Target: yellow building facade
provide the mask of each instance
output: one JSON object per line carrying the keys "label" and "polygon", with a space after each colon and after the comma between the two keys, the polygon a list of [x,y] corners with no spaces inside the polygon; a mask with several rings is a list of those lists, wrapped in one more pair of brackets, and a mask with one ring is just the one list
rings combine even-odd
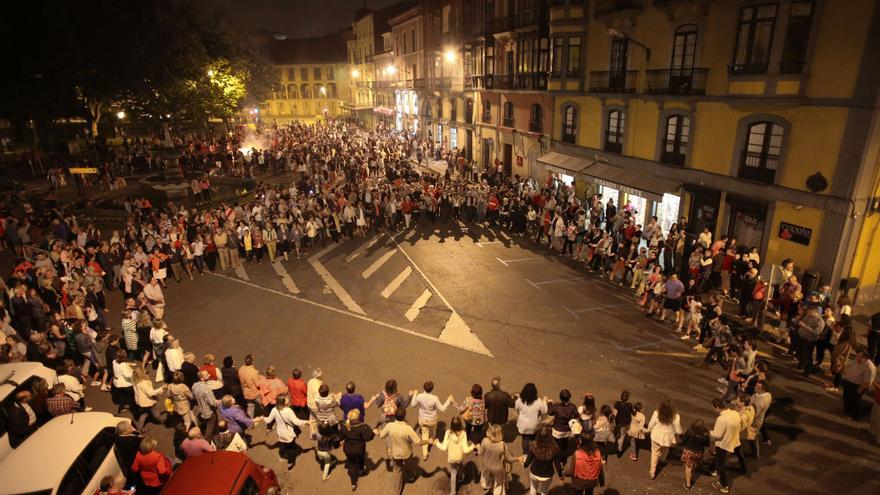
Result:
{"label": "yellow building facade", "polygon": [[551,171],[575,177],[587,192],[638,206],[644,221],[658,215],[666,227],[684,217],[695,234],[707,226],[717,238],[728,234],[742,245],[756,248],[767,266],[791,258],[800,270],[816,270],[820,283],[848,290],[860,303],[880,298],[880,204],[880,131],[877,102],[880,70],[873,61],[880,47],[880,17],[876,0],[788,0],[768,1],[706,0],[580,1],[562,0],[550,3],[552,66],[548,89],[554,93],[553,150],[540,161]]}

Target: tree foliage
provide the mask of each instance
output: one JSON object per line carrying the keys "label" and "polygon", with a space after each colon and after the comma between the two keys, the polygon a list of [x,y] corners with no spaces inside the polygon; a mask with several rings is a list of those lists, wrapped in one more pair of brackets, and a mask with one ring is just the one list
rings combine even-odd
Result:
{"label": "tree foliage", "polygon": [[192,3],[169,0],[114,1],[110,0],[38,0],[11,4],[11,10],[0,21],[0,50],[9,70],[0,82],[4,97],[0,103],[0,112],[15,121],[48,122],[55,118],[79,115],[87,119],[95,131],[102,117],[112,109],[123,109],[133,118],[173,118],[177,120],[204,121],[209,117],[229,117],[243,105],[262,100],[272,85],[268,65],[247,42],[245,37],[223,16],[197,11]]}

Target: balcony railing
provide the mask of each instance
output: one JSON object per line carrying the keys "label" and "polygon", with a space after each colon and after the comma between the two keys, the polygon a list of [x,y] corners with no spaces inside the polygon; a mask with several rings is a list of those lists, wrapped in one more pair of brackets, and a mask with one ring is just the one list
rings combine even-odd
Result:
{"label": "balcony railing", "polygon": [[800,61],[784,61],[779,63],[779,72],[785,74],[798,74],[802,73],[806,62],[802,60]]}
{"label": "balcony railing", "polygon": [[464,88],[468,89],[472,89],[474,86],[474,80],[473,76],[468,76],[464,77]]}
{"label": "balcony railing", "polygon": [[504,117],[503,120],[502,125],[505,127],[510,127],[510,128],[514,127],[514,118],[512,117]]}
{"label": "balcony railing", "polygon": [[547,89],[547,74],[543,72],[533,72],[531,73],[520,73],[515,76],[514,83],[514,89],[521,90],[539,90],[543,91]]}
{"label": "balcony railing", "polygon": [[528,130],[531,132],[537,132],[539,133],[543,131],[542,122],[538,121],[530,121],[529,123]]}
{"label": "balcony railing", "polygon": [[590,71],[590,84],[589,88],[591,92],[612,93],[634,93],[637,85],[638,71]]}
{"label": "balcony railing", "polygon": [[778,166],[779,156],[765,153],[744,151],[742,154],[739,177],[744,179],[771,184],[774,182],[776,170]]}
{"label": "balcony railing", "polygon": [[746,63],[744,64],[732,64],[727,67],[730,74],[739,75],[762,74],[766,73],[768,68],[768,63]]}
{"label": "balcony railing", "polygon": [[620,154],[622,151],[622,142],[616,141],[612,141],[606,140],[603,147],[604,151],[608,151],[608,152]]}
{"label": "balcony railing", "polygon": [[687,155],[675,152],[670,152],[665,149],[666,148],[674,146],[674,143],[669,143],[664,139],[664,149],[661,154],[661,159],[659,160],[663,163],[679,166],[683,166],[685,162],[686,156]]}
{"label": "balcony railing", "polygon": [[514,24],[514,16],[512,15],[496,18],[490,21],[489,22],[489,29],[491,33],[496,33],[508,31],[512,31]]}
{"label": "balcony railing", "polygon": [[491,75],[473,76],[473,87],[480,89],[512,89],[512,76],[504,74],[493,74]]}
{"label": "balcony railing", "polygon": [[595,5],[594,16],[599,17],[616,13],[622,11],[632,9],[640,9],[644,6],[642,0],[597,0]]}
{"label": "balcony railing", "polygon": [[675,69],[667,69],[645,70],[645,93],[656,94],[695,95],[705,95],[708,68],[695,68],[681,69],[677,68]]}
{"label": "balcony railing", "polygon": [[545,8],[535,7],[516,12],[515,13],[515,27],[519,28],[532,26],[543,22],[545,18],[544,16]]}
{"label": "balcony railing", "polygon": [[485,123],[490,123],[491,121],[491,113],[489,113],[483,112],[481,116],[481,121]]}

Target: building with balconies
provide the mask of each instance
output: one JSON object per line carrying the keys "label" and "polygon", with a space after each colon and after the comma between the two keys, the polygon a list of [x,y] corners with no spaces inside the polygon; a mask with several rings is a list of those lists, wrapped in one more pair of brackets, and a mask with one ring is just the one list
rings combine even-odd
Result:
{"label": "building with balconies", "polygon": [[538,160],[549,171],[575,181],[582,195],[601,194],[603,200],[629,205],[638,212],[641,223],[656,215],[665,230],[683,218],[692,234],[707,228],[717,237],[730,236],[745,248],[755,248],[767,267],[791,257],[799,269],[816,269],[822,283],[856,287],[858,300],[880,299],[880,232],[880,113],[878,109],[880,34],[880,9],[876,0],[774,0],[751,1],[723,0],[550,0],[549,5],[551,47],[549,89],[555,96],[552,151]]}

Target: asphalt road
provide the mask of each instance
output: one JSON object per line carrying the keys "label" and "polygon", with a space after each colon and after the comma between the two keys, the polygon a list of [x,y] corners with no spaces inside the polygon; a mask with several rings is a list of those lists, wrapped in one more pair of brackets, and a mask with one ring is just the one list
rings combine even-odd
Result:
{"label": "asphalt road", "polygon": [[[434,380],[438,397],[452,393],[460,401],[477,382],[487,389],[492,376],[501,375],[503,388],[516,393],[526,381],[536,382],[540,394],[555,398],[561,388],[569,388],[576,398],[592,391],[599,404],[612,403],[623,388],[631,391],[634,401],[643,402],[648,417],[661,400],[671,398],[686,428],[695,418],[714,423],[710,400],[715,397],[720,368],[698,369],[701,357],[673,335],[670,327],[645,318],[636,308],[631,294],[528,242],[512,240],[501,232],[475,227],[469,231],[449,226],[354,240],[273,265],[267,262],[168,285],[167,317],[172,333],[181,339],[184,349],[198,354],[233,355],[240,365],[245,354],[254,354],[258,368],[273,365],[286,374],[297,365],[308,375],[313,367],[322,367],[325,381],[335,392],[353,379],[364,396],[378,392],[386,379],[396,377],[402,390],[420,389],[422,381]],[[802,380],[785,360],[775,359],[771,347],[763,342],[760,350],[770,355],[775,404],[768,420],[773,446],[763,448],[761,460],[750,459],[749,474],[731,473],[733,492],[767,494],[880,493],[880,449],[871,441],[866,422],[856,423],[842,417],[840,398]],[[288,473],[278,459],[274,435],[258,425],[250,453],[256,461],[276,469],[287,493],[346,493],[351,489],[341,463],[323,483],[311,450],[301,457],[295,469]],[[648,479],[649,452],[643,452],[638,462],[612,457],[607,464],[607,484],[602,494],[683,492],[683,469],[677,461],[667,465],[653,482]],[[448,493],[448,478],[444,453],[437,451],[421,466],[422,476],[404,490],[408,494]],[[375,466],[359,487],[359,493],[391,493],[391,475],[385,471],[383,444],[373,441],[368,452]],[[114,411],[107,395],[92,389],[87,399],[96,408]],[[170,431],[154,425],[147,430],[160,438],[164,452],[171,454]],[[692,493],[712,493],[711,478],[705,474],[697,478]],[[523,493],[524,469],[516,468],[510,493]],[[483,493],[470,477],[459,493]],[[118,315],[118,292],[111,296],[111,315]],[[552,494],[567,493],[555,480]],[[367,412],[368,423],[377,420],[377,410]],[[299,444],[310,449],[314,442],[302,437]],[[510,447],[519,453],[518,439]]]}

